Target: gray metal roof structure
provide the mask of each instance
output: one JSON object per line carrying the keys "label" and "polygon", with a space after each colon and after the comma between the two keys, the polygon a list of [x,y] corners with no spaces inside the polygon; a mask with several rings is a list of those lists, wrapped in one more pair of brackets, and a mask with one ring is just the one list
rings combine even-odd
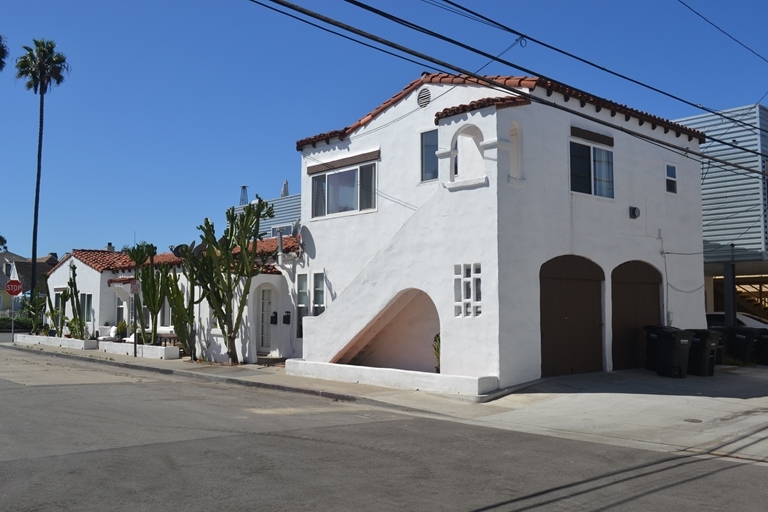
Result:
{"label": "gray metal roof structure", "polygon": [[734,147],[709,139],[701,147],[701,153],[752,169],[754,173],[702,158],[701,164],[702,196],[702,215],[704,242],[704,263],[761,261],[766,259],[766,240],[768,236],[766,217],[768,203],[765,174],[765,161],[764,157],[742,150],[742,148],[765,154],[768,149],[768,136],[761,129],[768,130],[768,109],[761,105],[751,105],[722,111],[721,113],[741,122],[731,121],[715,114],[705,114],[676,120],[675,122],[704,132],[709,136],[739,146]]}

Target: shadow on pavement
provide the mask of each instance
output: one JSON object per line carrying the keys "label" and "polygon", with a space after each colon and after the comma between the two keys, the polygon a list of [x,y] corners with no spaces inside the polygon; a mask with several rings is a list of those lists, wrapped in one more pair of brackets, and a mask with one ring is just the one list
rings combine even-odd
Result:
{"label": "shadow on pavement", "polygon": [[575,393],[606,393],[678,396],[700,396],[716,398],[731,398],[748,399],[768,396],[768,366],[755,366],[751,367],[718,367],[713,377],[703,377],[690,375],[685,378],[674,378],[659,376],[654,372],[643,369],[639,369],[561,376],[543,379],[517,391],[517,393],[558,393],[562,394]]}

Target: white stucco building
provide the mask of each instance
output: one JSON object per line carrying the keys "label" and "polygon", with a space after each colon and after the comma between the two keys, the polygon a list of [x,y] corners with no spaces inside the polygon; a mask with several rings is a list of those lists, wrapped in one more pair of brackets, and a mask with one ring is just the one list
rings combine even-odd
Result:
{"label": "white stucco building", "polygon": [[[471,78],[427,73],[351,126],[296,142],[302,157],[302,254],[295,272],[296,302],[303,325],[303,358],[287,361],[288,373],[454,393],[480,394],[547,376],[643,366],[644,325],[664,323],[683,328],[705,328],[699,164],[685,156],[686,149],[697,150],[704,137],[700,132],[548,80],[523,77],[490,77],[500,86],[494,89]],[[440,374],[431,344],[436,333],[441,334]]]}
{"label": "white stucco building", "polygon": [[[130,293],[130,282],[134,280],[135,264],[127,254],[115,251],[113,245],[109,244],[105,249],[75,249],[65,255],[49,273],[48,287],[54,307],[59,308],[61,292],[67,288],[72,266],[76,267],[76,280],[83,319],[86,323],[89,334],[107,336],[111,327],[123,320],[130,324],[133,318],[133,300]],[[169,333],[172,329],[170,312],[166,301],[159,318],[159,326]],[[162,253],[155,257],[155,264],[165,263],[178,268],[180,260],[171,253]],[[72,306],[66,303],[66,315],[72,318]]]}

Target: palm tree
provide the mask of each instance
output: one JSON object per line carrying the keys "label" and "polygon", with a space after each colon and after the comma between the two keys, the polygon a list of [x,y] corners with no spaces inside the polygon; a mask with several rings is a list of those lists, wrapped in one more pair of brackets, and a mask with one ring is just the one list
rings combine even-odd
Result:
{"label": "palm tree", "polygon": [[60,85],[64,80],[64,73],[69,72],[70,68],[66,61],[66,55],[56,51],[56,42],[41,39],[33,39],[34,47],[22,46],[26,53],[16,60],[16,79],[28,79],[24,87],[28,90],[32,90],[40,96],[39,119],[39,137],[38,142],[36,186],[34,210],[32,250],[32,298],[36,295],[38,285],[37,280],[37,238],[39,199],[41,174],[44,110],[44,96],[55,85]]}
{"label": "palm tree", "polygon": [[6,44],[5,36],[0,35],[0,71],[4,70],[5,65],[5,61],[7,57],[8,53],[8,48]]}

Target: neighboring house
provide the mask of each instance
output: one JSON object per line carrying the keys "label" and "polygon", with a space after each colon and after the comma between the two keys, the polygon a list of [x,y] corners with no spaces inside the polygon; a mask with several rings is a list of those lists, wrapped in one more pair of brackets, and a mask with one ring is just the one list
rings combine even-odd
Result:
{"label": "neighboring house", "polygon": [[18,261],[25,260],[25,258],[17,254],[8,251],[0,252],[0,311],[10,310],[13,304],[12,299],[13,299],[5,290],[6,285],[10,278],[13,264],[13,262]]}
{"label": "neighboring house", "polygon": [[[281,252],[276,261],[270,261],[263,273],[253,279],[249,293],[240,335],[237,342],[239,361],[255,363],[261,357],[278,358],[301,357],[301,322],[303,310],[296,308],[297,299],[294,285],[297,261],[302,251],[300,240],[294,231],[298,229],[301,210],[300,195],[289,195],[287,181],[279,198],[267,200],[273,207],[274,217],[261,222],[260,231],[266,235],[257,245],[257,250],[264,253]],[[227,361],[226,344],[205,301],[197,309],[198,323],[201,327],[198,339],[200,353],[209,360]],[[236,206],[234,211],[241,212],[244,206]],[[277,250],[282,240],[282,251]]]}
{"label": "neighboring house", "polygon": [[[60,307],[61,292],[67,288],[72,266],[76,269],[76,280],[83,317],[89,333],[95,336],[108,334],[110,326],[115,326],[121,320],[131,323],[133,319],[133,300],[130,294],[130,284],[134,279],[135,265],[127,254],[115,251],[110,243],[105,250],[76,249],[65,255],[49,273],[48,280],[48,287],[52,302],[56,308]],[[178,267],[180,260],[171,253],[162,253],[155,257],[155,264],[166,263]],[[167,302],[161,312],[158,325],[166,330],[172,329]],[[69,302],[66,306],[66,315],[72,318],[72,308]]]}
{"label": "neighboring house", "polygon": [[[261,222],[260,231],[264,233],[264,238],[270,238],[277,237],[279,232],[285,235],[290,235],[294,234],[294,230],[299,227],[301,211],[301,194],[289,195],[287,179],[281,192],[281,196],[275,199],[266,201],[273,206],[274,217]],[[242,212],[244,206],[234,206],[236,214]]]}
{"label": "neighboring house", "polygon": [[[260,357],[278,358],[301,357],[301,346],[297,328],[301,321],[296,312],[296,299],[292,284],[294,280],[296,262],[302,250],[298,237],[282,236],[282,255],[278,255],[277,261],[270,261],[262,273],[252,280],[240,332],[236,343],[239,361],[250,363],[256,363]],[[198,336],[198,353],[206,359],[221,362],[227,361],[226,343],[206,301],[197,307],[197,325],[201,326]],[[280,238],[266,238],[257,243],[257,252],[270,253],[278,250]]]}
{"label": "neighboring house", "polygon": [[703,237],[707,312],[725,310],[724,278],[733,263],[734,282],[738,310],[768,318],[768,220],[765,215],[768,210],[768,181],[766,177],[765,156],[768,152],[768,107],[757,104],[684,118],[678,121],[706,133],[717,140],[708,140],[701,148],[702,153],[752,169],[753,173],[722,163],[702,158],[701,167]]}
{"label": "neighboring house", "polygon": [[[662,323],[684,328],[705,328],[699,162],[686,157],[686,148],[696,152],[705,136],[697,131],[549,80],[525,77],[491,77],[513,91],[491,88],[471,78],[440,74],[426,74],[349,127],[297,141],[302,157],[302,250],[295,281],[297,304],[303,318],[303,360],[288,360],[288,373],[475,395],[548,376],[644,366],[644,325]],[[432,342],[441,333],[440,360],[434,358]],[[682,148],[676,152],[664,148],[663,143]],[[626,131],[660,142],[650,143]],[[549,102],[570,112],[540,102]]]}
{"label": "neighboring house", "polygon": [[[56,253],[49,253],[48,255],[38,258],[37,261],[36,277],[38,284],[39,293],[44,293],[45,289],[45,283],[47,274],[55,267],[58,262],[58,257]],[[31,292],[32,286],[32,263],[31,259],[24,259],[13,261],[19,280],[22,284],[24,294]]]}

